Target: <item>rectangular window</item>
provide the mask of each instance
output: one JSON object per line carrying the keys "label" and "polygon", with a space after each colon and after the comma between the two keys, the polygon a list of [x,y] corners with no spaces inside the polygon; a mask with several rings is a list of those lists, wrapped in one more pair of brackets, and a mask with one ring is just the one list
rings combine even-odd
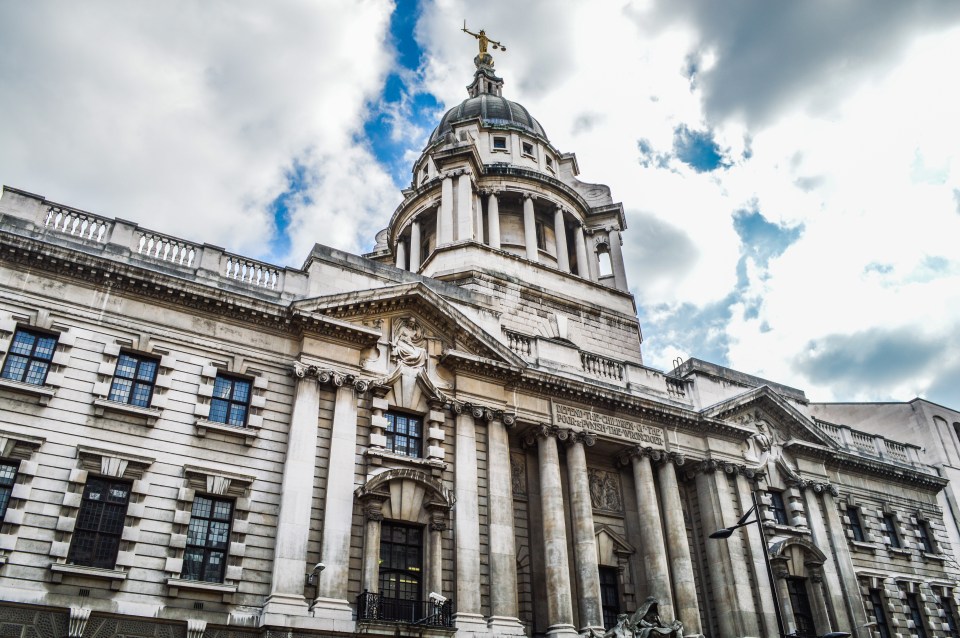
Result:
{"label": "rectangular window", "polygon": [[546,242],[544,224],[540,221],[536,221],[535,226],[535,231],[537,247],[540,250],[546,250]]}
{"label": "rectangular window", "polygon": [[153,358],[125,353],[120,353],[108,400],[146,408],[150,405],[159,365],[159,361]]}
{"label": "rectangular window", "polygon": [[493,136],[493,150],[507,150],[507,138],[504,136]]}
{"label": "rectangular window", "polygon": [[617,617],[620,612],[618,577],[618,570],[614,567],[599,566],[599,573],[602,614],[602,618],[605,629],[609,629],[616,625],[617,621]]}
{"label": "rectangular window", "polygon": [[928,638],[928,634],[925,628],[923,614],[920,607],[920,602],[917,594],[913,593],[907,595],[907,602],[910,612],[910,619],[914,622],[916,635],[920,638]]}
{"label": "rectangular window", "polygon": [[120,543],[130,494],[130,483],[123,481],[92,476],[86,483],[68,556],[69,562],[80,565],[108,569],[114,569]]}
{"label": "rectangular window", "polygon": [[181,577],[181,579],[210,582],[223,582],[229,546],[230,530],[233,512],[233,503],[229,500],[201,496],[197,496],[193,502]]}
{"label": "rectangular window", "polygon": [[794,577],[788,577],[786,581],[790,599],[794,614],[795,625],[799,636],[817,636],[816,632],[806,586],[806,579]]}
{"label": "rectangular window", "polygon": [[869,589],[869,596],[873,609],[874,619],[876,623],[876,628],[880,638],[891,638],[891,635],[882,598],[879,589]]}
{"label": "rectangular window", "polygon": [[940,597],[940,601],[944,616],[944,621],[949,629],[949,635],[954,636],[960,635],[960,628],[957,623],[953,598],[949,596]]}
{"label": "rectangular window", "polygon": [[18,464],[6,462],[0,462],[0,522],[5,515],[16,479]]}
{"label": "rectangular window", "polygon": [[389,423],[386,430],[387,449],[399,455],[417,458],[421,457],[422,419],[408,415],[388,412],[386,416]]}
{"label": "rectangular window", "polygon": [[861,523],[858,509],[854,507],[848,507],[846,511],[847,516],[850,522],[850,526],[853,536],[853,541],[863,542],[865,539]]}
{"label": "rectangular window", "polygon": [[246,426],[252,386],[251,381],[227,376],[218,375],[215,380],[209,415],[209,421],[240,427]]}
{"label": "rectangular window", "polygon": [[546,162],[546,166],[550,169],[554,169],[554,161],[552,157],[548,155],[545,158]]}
{"label": "rectangular window", "polygon": [[889,539],[889,544],[891,548],[898,549],[902,547],[896,527],[896,523],[892,514],[884,514],[882,519],[883,525]]}
{"label": "rectangular window", "polygon": [[936,552],[933,542],[928,522],[919,518],[917,526],[919,536],[918,536],[921,546],[923,552],[932,554]]}
{"label": "rectangular window", "polygon": [[524,155],[533,156],[534,149],[532,144],[527,142],[522,142],[522,152]]}
{"label": "rectangular window", "polygon": [[780,525],[789,525],[786,507],[782,492],[773,490],[768,492],[771,500],[771,504],[770,506],[775,522]]}
{"label": "rectangular window", "polygon": [[415,621],[420,607],[417,603],[421,600],[421,586],[423,567],[423,533],[421,527],[384,522],[381,528],[381,536],[379,560],[379,587],[384,620],[402,620]]}
{"label": "rectangular window", "polygon": [[56,337],[50,335],[23,329],[16,329],[9,351],[0,376],[6,379],[34,385],[43,385],[50,367],[57,341]]}

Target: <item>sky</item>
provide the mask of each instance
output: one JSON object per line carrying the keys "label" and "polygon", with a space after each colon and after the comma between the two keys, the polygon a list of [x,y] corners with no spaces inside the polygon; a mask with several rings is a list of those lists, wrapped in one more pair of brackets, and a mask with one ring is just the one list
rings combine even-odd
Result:
{"label": "sky", "polygon": [[0,182],[68,205],[279,264],[299,267],[315,241],[354,252],[368,252],[412,179],[410,169],[443,112],[465,98],[477,42],[460,31],[464,21],[508,46],[494,55],[506,98],[522,103],[540,121],[557,150],[576,153],[583,180],[608,184],[626,210],[623,254],[644,334],[643,357],[649,366],[669,370],[675,358],[700,358],[802,389],[815,401],[905,401],[917,396],[960,409],[960,82],[960,4],[952,0],[811,0],[800,2],[681,0],[487,0],[326,0],[121,2],[89,0],[82,3],[0,0]]}

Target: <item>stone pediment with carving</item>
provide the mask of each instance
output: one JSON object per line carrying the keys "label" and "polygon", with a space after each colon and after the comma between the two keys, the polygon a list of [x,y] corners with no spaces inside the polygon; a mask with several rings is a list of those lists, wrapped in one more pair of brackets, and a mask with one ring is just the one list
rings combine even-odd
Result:
{"label": "stone pediment with carving", "polygon": [[296,302],[296,311],[319,315],[380,332],[376,346],[367,347],[362,356],[362,367],[374,374],[389,375],[399,368],[414,370],[425,369],[428,375],[440,386],[451,376],[439,360],[447,353],[454,353],[457,358],[484,362],[518,371],[524,364],[523,360],[463,313],[453,304],[422,283],[399,285]]}

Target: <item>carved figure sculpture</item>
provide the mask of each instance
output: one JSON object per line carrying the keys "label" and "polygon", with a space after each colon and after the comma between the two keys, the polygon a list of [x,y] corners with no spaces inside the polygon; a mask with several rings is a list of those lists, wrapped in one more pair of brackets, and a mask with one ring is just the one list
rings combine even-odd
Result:
{"label": "carved figure sculpture", "polygon": [[427,355],[426,349],[422,345],[425,341],[422,328],[416,320],[411,318],[404,318],[396,321],[394,328],[394,337],[392,343],[393,353],[398,362],[403,365],[414,368],[424,366]]}
{"label": "carved figure sculpture", "polygon": [[659,615],[658,605],[659,601],[654,597],[648,597],[640,607],[635,611],[630,620],[635,638],[654,638],[662,636],[667,636],[671,638],[683,638],[682,624],[678,619],[669,625],[664,624]]}
{"label": "carved figure sculpture", "polygon": [[[617,623],[603,634],[603,638],[633,638],[634,634],[630,622],[628,614],[619,614],[617,617]],[[599,632],[595,632],[595,636],[599,635]]]}

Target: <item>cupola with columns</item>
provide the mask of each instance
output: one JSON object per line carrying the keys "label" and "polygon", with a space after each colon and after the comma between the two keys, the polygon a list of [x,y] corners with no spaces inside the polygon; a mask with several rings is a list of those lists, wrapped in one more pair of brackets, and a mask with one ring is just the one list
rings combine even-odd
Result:
{"label": "cupola with columns", "polygon": [[449,279],[464,271],[491,269],[526,280],[532,275],[542,287],[552,288],[551,276],[562,290],[570,287],[560,281],[575,278],[599,288],[628,292],[619,234],[626,227],[622,204],[613,202],[608,186],[579,181],[577,160],[573,153],[562,153],[552,145],[540,123],[521,105],[502,97],[503,80],[494,73],[494,60],[485,48],[489,40],[481,30],[474,81],[467,87],[469,98],[446,112],[413,168],[413,180],[385,230],[378,234],[374,257],[427,276]]}

